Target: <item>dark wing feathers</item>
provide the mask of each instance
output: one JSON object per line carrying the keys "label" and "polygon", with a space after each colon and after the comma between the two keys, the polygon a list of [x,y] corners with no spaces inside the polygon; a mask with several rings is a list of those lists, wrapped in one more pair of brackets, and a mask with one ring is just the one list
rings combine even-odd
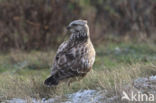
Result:
{"label": "dark wing feathers", "polygon": [[60,75],[65,78],[66,77],[70,77],[80,75],[85,73],[89,71],[87,71],[81,72],[84,71],[80,68],[86,69],[84,68],[85,66],[85,64],[83,64],[82,60],[81,60],[83,56],[84,54],[85,56],[85,50],[81,50],[81,49],[85,49],[85,45],[83,48],[83,46],[79,46],[67,47],[69,46],[65,43],[63,43],[59,48],[56,55],[54,62],[55,65],[53,67],[52,72],[55,71],[60,72]]}
{"label": "dark wing feathers", "polygon": [[71,53],[66,53],[65,56],[70,60],[74,60],[75,58],[73,54]]}

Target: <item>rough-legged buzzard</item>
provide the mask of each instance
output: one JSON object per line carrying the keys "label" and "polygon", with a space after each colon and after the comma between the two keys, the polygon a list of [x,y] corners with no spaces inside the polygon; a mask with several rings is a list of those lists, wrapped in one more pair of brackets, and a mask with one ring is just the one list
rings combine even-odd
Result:
{"label": "rough-legged buzzard", "polygon": [[69,39],[61,44],[59,47],[55,57],[52,69],[51,76],[45,80],[44,84],[48,86],[58,85],[60,81],[62,81],[67,80],[71,82],[73,79],[74,78],[81,78],[85,76],[91,69],[94,63],[95,57],[95,51],[91,41],[90,38],[89,28],[86,20],[74,20],[76,21],[72,21],[67,28],[71,35]]}

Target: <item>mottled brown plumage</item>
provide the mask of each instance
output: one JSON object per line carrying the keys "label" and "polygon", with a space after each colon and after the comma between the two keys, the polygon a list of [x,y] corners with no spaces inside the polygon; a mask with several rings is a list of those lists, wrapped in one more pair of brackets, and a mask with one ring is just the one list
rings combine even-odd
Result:
{"label": "mottled brown plumage", "polygon": [[89,30],[89,28],[87,24],[87,21],[83,20],[76,20],[72,22],[71,22],[67,28],[68,30],[71,34],[70,39],[62,43],[58,49],[58,50],[54,59],[54,61],[52,69],[51,76],[45,80],[44,84],[50,86],[55,85],[59,85],[57,84],[61,81],[70,80],[74,78],[81,78],[85,76],[91,69],[94,63],[95,57],[95,52],[94,48],[90,39]]}

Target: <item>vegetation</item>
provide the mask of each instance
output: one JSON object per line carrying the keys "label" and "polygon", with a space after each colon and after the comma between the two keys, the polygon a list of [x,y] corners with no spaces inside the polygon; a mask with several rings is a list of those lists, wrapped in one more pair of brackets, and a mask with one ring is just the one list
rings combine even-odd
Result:
{"label": "vegetation", "polygon": [[[29,100],[32,98],[42,99],[40,98],[50,98],[58,95],[64,97],[64,94],[72,93],[79,90],[84,89],[108,90],[111,95],[119,94],[127,84],[131,84],[135,78],[156,75],[156,34],[155,36],[156,28],[156,0],[0,0],[0,102],[12,98],[23,98]],[[48,75],[50,75],[50,70],[57,46],[68,37],[65,27],[74,19],[86,19],[90,28],[91,37],[97,52],[96,60],[92,70],[83,80],[72,83],[69,88],[64,82],[57,87],[44,87],[43,82]]]}
{"label": "vegetation", "polygon": [[106,39],[111,35],[118,37],[120,37],[125,40],[128,38],[136,39],[137,40],[144,41],[151,38],[156,41],[154,33],[156,24],[155,25],[156,18],[155,7],[156,9],[156,4],[155,0],[60,0],[62,1],[54,0],[0,0],[0,42],[0,49],[4,51],[8,50],[8,51],[12,48],[27,50],[37,49],[38,50],[46,50],[50,48],[54,48],[64,40],[62,37],[65,33],[65,28],[69,23],[71,21],[77,19],[87,19],[90,27],[91,35],[92,39],[94,40],[94,44],[97,44],[102,41]]}
{"label": "vegetation", "polygon": [[71,93],[77,91],[81,89],[92,89],[101,90],[106,89],[110,91],[110,95],[114,95],[120,91],[121,91],[124,86],[131,83],[135,78],[142,77],[146,77],[152,75],[156,75],[156,49],[154,44],[150,44],[144,43],[135,45],[132,43],[118,43],[109,42],[104,43],[98,47],[96,47],[97,55],[95,64],[93,69],[83,80],[72,83],[69,88],[65,83],[60,84],[58,87],[54,87],[48,88],[43,85],[43,82],[48,75],[50,75],[50,69],[54,55],[55,51],[43,52],[34,51],[30,52],[17,51],[13,50],[12,52],[6,54],[0,55],[0,99],[1,101],[5,99],[13,98],[15,97],[24,98],[28,100],[33,97],[38,99],[43,98],[48,98],[53,97],[57,95],[64,96],[64,94]]}

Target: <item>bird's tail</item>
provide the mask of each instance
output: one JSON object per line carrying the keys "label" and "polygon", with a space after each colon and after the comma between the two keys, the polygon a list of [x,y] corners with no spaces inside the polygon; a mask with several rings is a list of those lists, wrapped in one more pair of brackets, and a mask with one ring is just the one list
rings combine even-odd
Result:
{"label": "bird's tail", "polygon": [[45,85],[50,86],[54,86],[58,85],[59,81],[58,81],[56,77],[55,79],[55,75],[51,75],[53,76],[48,77],[44,82]]}

